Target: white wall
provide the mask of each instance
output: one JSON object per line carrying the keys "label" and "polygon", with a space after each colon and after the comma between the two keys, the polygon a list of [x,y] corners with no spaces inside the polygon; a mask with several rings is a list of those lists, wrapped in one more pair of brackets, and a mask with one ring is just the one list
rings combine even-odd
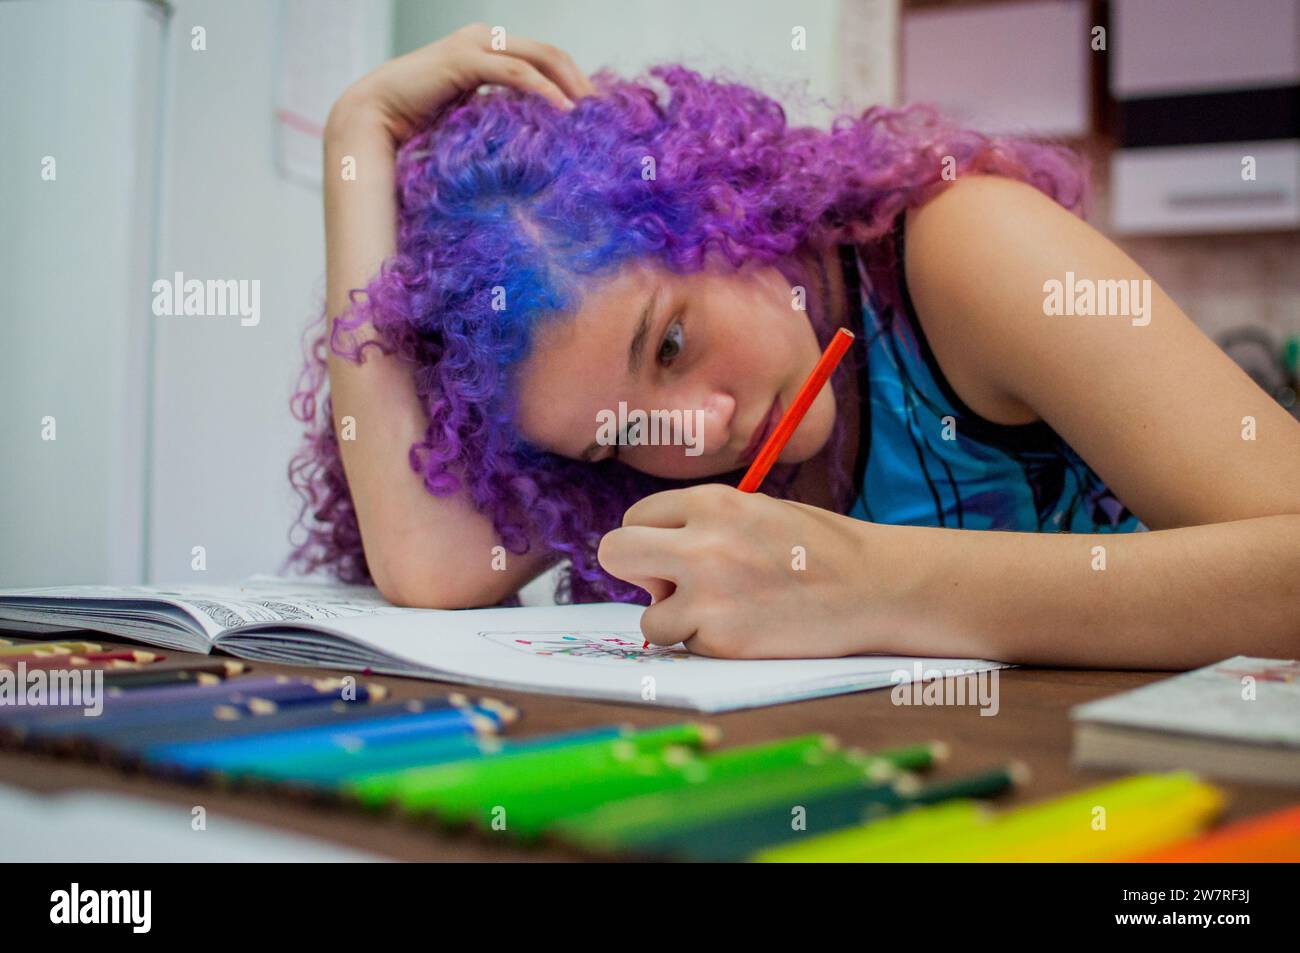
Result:
{"label": "white wall", "polygon": [[[281,0],[21,0],[0,5],[0,284],[7,304],[0,340],[0,586],[193,579],[191,549],[206,549],[208,582],[277,569],[288,551],[287,532],[296,510],[285,471],[300,434],[287,405],[301,361],[300,335],[321,305],[325,269],[320,188],[288,181],[276,169],[273,115]],[[151,284],[178,271],[202,279],[259,280],[262,320],[245,328],[236,317],[155,317]],[[333,9],[362,12],[334,46],[369,55],[368,69],[388,57],[392,28],[390,0],[310,0],[312,34]],[[41,180],[41,159],[50,154],[57,161],[55,181]],[[40,439],[44,417],[55,419],[56,440]],[[195,26],[204,27],[205,50],[192,48]]]}
{"label": "white wall", "polygon": [[[286,535],[297,508],[285,474],[301,430],[287,408],[301,361],[300,334],[324,301],[323,214],[319,189],[284,180],[277,171],[274,155],[273,101],[277,5],[263,0],[178,0],[168,40],[171,63],[167,93],[166,166],[158,275],[261,280],[261,323],[246,327],[233,317],[157,317],[153,401],[152,503],[148,531],[150,580],[192,579],[192,547],[205,547],[208,581],[223,581],[277,569],[288,550]],[[356,0],[371,8],[380,51],[375,63],[386,57],[390,26],[388,0]],[[192,27],[206,28],[206,51],[191,50]]]}
{"label": "white wall", "polygon": [[[625,76],[634,75],[651,65],[672,60],[710,75],[725,69],[731,78],[755,86],[781,99],[783,90],[800,88],[806,80],[809,99],[837,95],[840,4],[858,0],[656,0],[650,3],[597,0],[396,0],[394,48],[400,54],[439,38],[468,23],[478,20],[516,33],[562,47],[588,74],[605,65]],[[807,113],[791,110],[791,119],[800,122],[819,122],[828,113],[814,105]],[[792,28],[805,27],[808,48],[797,52],[791,48]]]}
{"label": "white wall", "polygon": [[[149,335],[147,291],[155,248],[157,130],[159,119],[163,9],[144,0],[107,2],[13,2],[0,4],[0,288],[5,306],[0,332],[0,586],[139,581],[144,565],[146,423]],[[53,417],[53,440],[43,439],[43,418]],[[53,179],[42,178],[46,156],[53,158]]]}

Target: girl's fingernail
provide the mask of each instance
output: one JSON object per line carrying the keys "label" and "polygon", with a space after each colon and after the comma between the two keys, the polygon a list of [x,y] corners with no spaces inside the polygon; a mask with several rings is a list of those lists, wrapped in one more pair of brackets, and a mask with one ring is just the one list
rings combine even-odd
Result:
{"label": "girl's fingernail", "polygon": [[567,111],[576,108],[576,104],[571,100],[566,97],[563,100],[563,108]]}

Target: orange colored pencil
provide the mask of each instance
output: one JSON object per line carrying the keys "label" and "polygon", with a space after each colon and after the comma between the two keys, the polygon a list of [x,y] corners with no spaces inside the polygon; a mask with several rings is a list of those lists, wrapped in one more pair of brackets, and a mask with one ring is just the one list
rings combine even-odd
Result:
{"label": "orange colored pencil", "polygon": [[740,491],[750,493],[756,492],[810,407],[854,340],[854,334],[846,328],[839,328],[792,403],[765,442],[738,487]]}
{"label": "orange colored pencil", "polygon": [[1131,858],[1135,862],[1300,862],[1300,805],[1258,817],[1241,821],[1199,838],[1179,843],[1157,851]]}

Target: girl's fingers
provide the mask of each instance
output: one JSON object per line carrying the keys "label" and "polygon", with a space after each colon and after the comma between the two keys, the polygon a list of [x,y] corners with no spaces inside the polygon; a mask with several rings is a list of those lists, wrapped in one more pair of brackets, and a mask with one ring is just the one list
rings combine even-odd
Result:
{"label": "girl's fingers", "polygon": [[537,92],[561,110],[571,109],[574,105],[558,85],[525,60],[495,52],[482,54],[476,65],[477,73],[482,82],[512,87],[528,91]]}
{"label": "girl's fingers", "polygon": [[654,595],[654,590],[644,583],[653,580],[663,580],[673,583],[679,582],[684,573],[686,558],[679,548],[679,534],[672,530],[649,527],[621,527],[605,534],[598,549],[597,556],[602,568],[611,575],[647,589]]}
{"label": "girl's fingers", "polygon": [[691,512],[691,508],[697,495],[697,486],[661,491],[642,498],[634,503],[625,512],[623,519],[623,527],[646,526],[665,528],[679,528],[687,525]]}
{"label": "girl's fingers", "polygon": [[672,582],[666,580],[649,577],[627,580],[649,593],[651,597],[652,605],[657,604],[672,596],[676,591],[676,585]]}
{"label": "girl's fingers", "polygon": [[687,617],[682,600],[669,598],[665,601],[660,599],[643,611],[640,622],[642,634],[645,640],[652,644],[664,646],[673,645],[679,642],[688,643],[696,635],[696,631]]}
{"label": "girl's fingers", "polygon": [[553,46],[524,37],[510,36],[507,40],[507,48],[505,53],[527,61],[552,80],[573,100],[594,93],[594,87],[567,53]]}

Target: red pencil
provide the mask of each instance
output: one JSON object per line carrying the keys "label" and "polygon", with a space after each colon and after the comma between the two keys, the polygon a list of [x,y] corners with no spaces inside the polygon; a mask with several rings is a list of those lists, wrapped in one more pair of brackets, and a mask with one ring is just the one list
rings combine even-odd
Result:
{"label": "red pencil", "polygon": [[756,491],[785,447],[797,427],[854,340],[854,334],[846,328],[839,328],[792,403],[765,442],[738,487],[739,491],[751,493]]}
{"label": "red pencil", "polygon": [[152,663],[166,657],[153,652],[138,650],[116,650],[92,653],[76,653],[67,655],[39,656],[0,657],[0,671],[16,671],[18,664],[24,664],[27,670],[42,670],[79,668],[83,669],[136,667]]}
{"label": "red pencil", "polygon": [[[855,339],[853,332],[841,326],[834,336],[791,404],[765,442],[738,486],[739,491],[750,493],[756,492],[825,384]],[[643,649],[649,647],[649,641],[644,641]]]}

